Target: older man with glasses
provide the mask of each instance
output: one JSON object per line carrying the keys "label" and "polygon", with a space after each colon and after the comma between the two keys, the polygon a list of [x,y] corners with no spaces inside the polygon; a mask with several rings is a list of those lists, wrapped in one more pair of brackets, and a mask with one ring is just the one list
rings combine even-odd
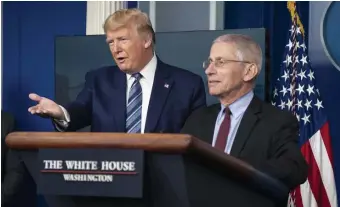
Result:
{"label": "older man with glasses", "polygon": [[292,189],[306,181],[307,175],[307,164],[300,151],[298,144],[298,140],[299,126],[295,116],[287,112],[282,111],[262,101],[254,95],[253,89],[256,83],[256,78],[260,73],[262,62],[262,52],[260,46],[248,36],[236,34],[227,34],[219,37],[213,42],[208,60],[203,63],[208,82],[208,86],[210,95],[215,96],[219,99],[220,103],[205,107],[194,112],[187,120],[182,132],[194,135],[218,149],[244,161],[261,171],[268,174],[284,183],[288,188]]}

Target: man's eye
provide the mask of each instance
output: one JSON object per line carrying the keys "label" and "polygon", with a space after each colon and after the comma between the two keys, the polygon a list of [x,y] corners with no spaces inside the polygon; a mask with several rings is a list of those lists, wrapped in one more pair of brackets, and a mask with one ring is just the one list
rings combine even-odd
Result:
{"label": "man's eye", "polygon": [[124,37],[121,38],[119,38],[119,41],[126,41],[128,39]]}
{"label": "man's eye", "polygon": [[216,61],[216,64],[219,66],[223,65],[225,63],[222,61]]}

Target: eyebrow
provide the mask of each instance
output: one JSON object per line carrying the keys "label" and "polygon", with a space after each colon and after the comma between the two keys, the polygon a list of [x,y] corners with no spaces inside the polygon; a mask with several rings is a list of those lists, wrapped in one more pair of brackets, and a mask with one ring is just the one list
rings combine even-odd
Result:
{"label": "eyebrow", "polygon": [[[119,41],[120,41],[124,39],[128,39],[130,37],[126,36],[121,36],[114,38],[117,39]],[[105,40],[107,41],[105,42],[110,43],[114,41],[112,38],[111,38]]]}
{"label": "eyebrow", "polygon": [[114,40],[111,39],[106,39],[106,43],[110,43]]}
{"label": "eyebrow", "polygon": [[225,58],[219,56],[214,58],[210,57],[208,58],[212,60],[214,60],[212,59],[219,60],[224,60]]}

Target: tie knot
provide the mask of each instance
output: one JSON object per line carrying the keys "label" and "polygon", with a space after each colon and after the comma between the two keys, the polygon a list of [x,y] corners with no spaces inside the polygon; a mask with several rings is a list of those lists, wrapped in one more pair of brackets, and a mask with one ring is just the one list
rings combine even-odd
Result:
{"label": "tie knot", "polygon": [[143,76],[139,73],[134,73],[136,74],[132,74],[132,78],[133,76],[138,82],[142,77]]}
{"label": "tie knot", "polygon": [[231,115],[231,111],[230,111],[229,107],[226,107],[224,110],[225,114],[227,115]]}

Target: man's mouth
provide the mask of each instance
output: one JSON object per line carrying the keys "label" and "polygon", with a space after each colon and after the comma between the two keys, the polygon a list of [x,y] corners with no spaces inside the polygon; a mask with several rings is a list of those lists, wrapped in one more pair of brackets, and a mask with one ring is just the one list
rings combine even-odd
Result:
{"label": "man's mouth", "polygon": [[119,63],[124,63],[127,58],[125,57],[119,57],[115,59],[117,60],[116,61]]}
{"label": "man's mouth", "polygon": [[210,84],[216,84],[220,82],[220,81],[211,80],[207,82]]}

